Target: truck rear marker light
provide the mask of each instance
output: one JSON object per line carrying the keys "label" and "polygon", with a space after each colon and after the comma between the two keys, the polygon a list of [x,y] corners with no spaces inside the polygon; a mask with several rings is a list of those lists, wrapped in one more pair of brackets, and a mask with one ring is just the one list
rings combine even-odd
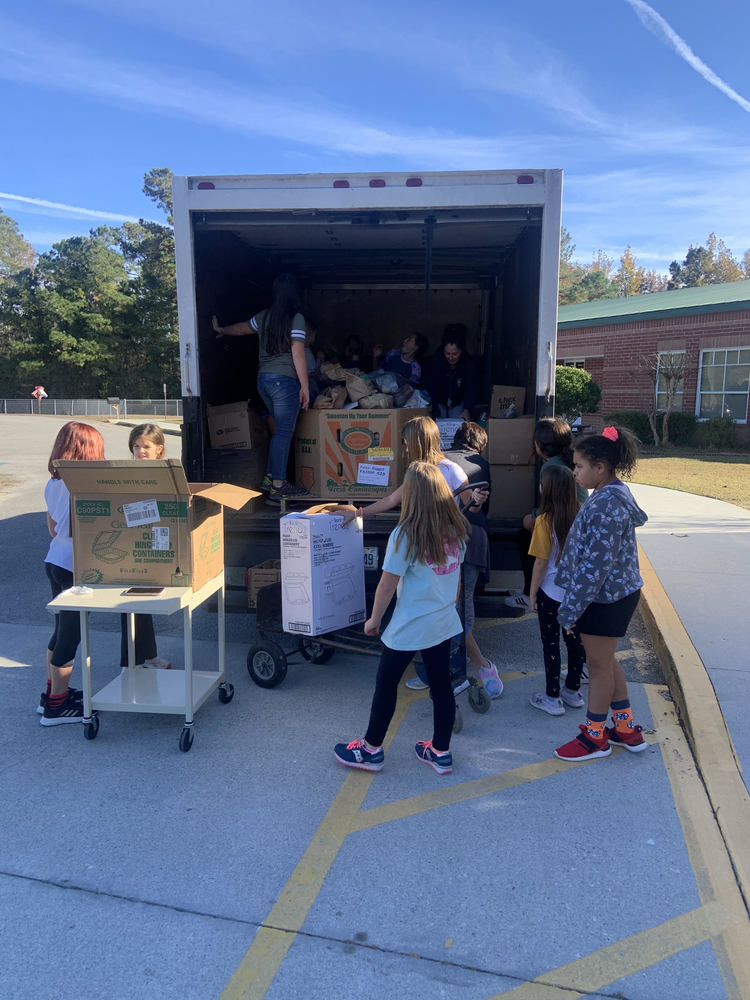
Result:
{"label": "truck rear marker light", "polygon": [[385,180],[377,178],[369,180],[369,188],[385,188],[386,184]]}
{"label": "truck rear marker light", "polygon": [[517,184],[534,184],[534,179],[532,175],[519,175],[517,178]]}
{"label": "truck rear marker light", "polygon": [[344,179],[339,180],[335,180],[333,183],[333,188],[335,189],[346,188],[350,187],[349,181]]}
{"label": "truck rear marker light", "polygon": [[208,181],[198,182],[197,188],[200,190],[214,190],[215,186],[213,182]]}
{"label": "truck rear marker light", "polygon": [[405,186],[410,187],[421,187],[423,182],[421,177],[411,177],[406,179]]}

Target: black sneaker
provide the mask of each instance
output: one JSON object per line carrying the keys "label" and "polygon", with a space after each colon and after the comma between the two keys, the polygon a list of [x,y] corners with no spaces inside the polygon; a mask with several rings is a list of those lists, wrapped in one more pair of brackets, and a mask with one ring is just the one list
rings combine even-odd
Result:
{"label": "black sneaker", "polygon": [[83,715],[83,703],[76,698],[70,689],[66,700],[56,709],[51,708],[46,703],[39,723],[44,726],[54,726],[69,723],[81,722]]}
{"label": "black sneaker", "polygon": [[279,487],[272,486],[268,494],[266,503],[271,504],[280,504],[283,499],[298,499],[309,495],[309,490],[303,487],[292,484],[285,480]]}
{"label": "black sneaker", "polygon": [[265,474],[261,484],[258,488],[261,492],[265,493],[269,493],[273,489],[273,485],[272,480],[269,474]]}
{"label": "black sneaker", "polygon": [[[41,715],[44,713],[44,709],[46,705],[47,694],[45,689],[41,694],[39,704],[36,709],[36,712]],[[83,702],[83,694],[82,690],[72,688],[68,688],[70,693],[75,696],[76,700]]]}

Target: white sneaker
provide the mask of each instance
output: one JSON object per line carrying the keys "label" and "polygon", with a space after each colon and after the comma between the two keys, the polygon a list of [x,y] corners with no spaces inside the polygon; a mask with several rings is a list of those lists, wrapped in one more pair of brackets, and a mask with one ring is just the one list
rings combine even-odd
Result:
{"label": "white sneaker", "polygon": [[420,678],[415,676],[415,677],[409,679],[405,682],[405,686],[409,689],[418,691],[427,689],[429,685],[423,682]]}
{"label": "white sneaker", "polygon": [[560,698],[554,699],[549,697],[542,693],[534,693],[530,699],[530,704],[534,707],[554,716],[565,715],[565,709]]}
{"label": "white sneaker", "polygon": [[158,656],[153,658],[145,660],[143,664],[136,665],[146,668],[159,669],[171,669],[171,662]]}
{"label": "white sneaker", "polygon": [[530,604],[528,596],[522,593],[506,597],[504,600],[505,605],[510,607],[527,611],[530,611]]}
{"label": "white sneaker", "polygon": [[580,691],[572,691],[563,686],[562,685],[560,697],[563,703],[572,708],[584,708],[585,703]]}

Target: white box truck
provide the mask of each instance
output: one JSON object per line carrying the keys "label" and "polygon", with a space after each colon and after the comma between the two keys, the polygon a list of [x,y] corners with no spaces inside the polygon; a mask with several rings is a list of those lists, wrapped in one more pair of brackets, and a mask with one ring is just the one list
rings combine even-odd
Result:
{"label": "white box truck", "polygon": [[[205,406],[236,402],[256,394],[257,338],[216,338],[210,325],[213,313],[225,324],[249,318],[269,303],[273,278],[288,271],[298,276],[309,314],[315,318],[320,340],[340,348],[348,334],[357,334],[364,343],[398,347],[403,337],[418,329],[436,350],[446,323],[462,323],[468,330],[467,350],[477,359],[482,398],[489,405],[492,384],[525,388],[525,413],[539,416],[553,412],[562,171],[553,170],[214,176],[175,176],[173,185],[183,412],[183,460],[189,481],[250,481],[258,475],[249,452],[242,467],[237,453],[224,455],[209,448]],[[228,564],[246,565],[278,555],[278,512],[268,511],[266,532],[261,511],[228,520]],[[495,502],[491,535],[517,530],[518,517],[505,518]]]}

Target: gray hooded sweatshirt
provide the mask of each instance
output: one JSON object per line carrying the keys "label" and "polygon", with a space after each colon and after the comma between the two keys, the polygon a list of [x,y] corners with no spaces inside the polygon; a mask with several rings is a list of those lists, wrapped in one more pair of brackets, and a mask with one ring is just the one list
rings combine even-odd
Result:
{"label": "gray hooded sweatshirt", "polygon": [[556,575],[556,584],[566,592],[558,612],[558,622],[564,628],[571,628],[591,602],[613,603],[640,589],[643,584],[639,569],[635,529],[647,522],[647,516],[639,507],[627,486],[618,479],[610,484],[594,491],[580,509],[567,537]]}

